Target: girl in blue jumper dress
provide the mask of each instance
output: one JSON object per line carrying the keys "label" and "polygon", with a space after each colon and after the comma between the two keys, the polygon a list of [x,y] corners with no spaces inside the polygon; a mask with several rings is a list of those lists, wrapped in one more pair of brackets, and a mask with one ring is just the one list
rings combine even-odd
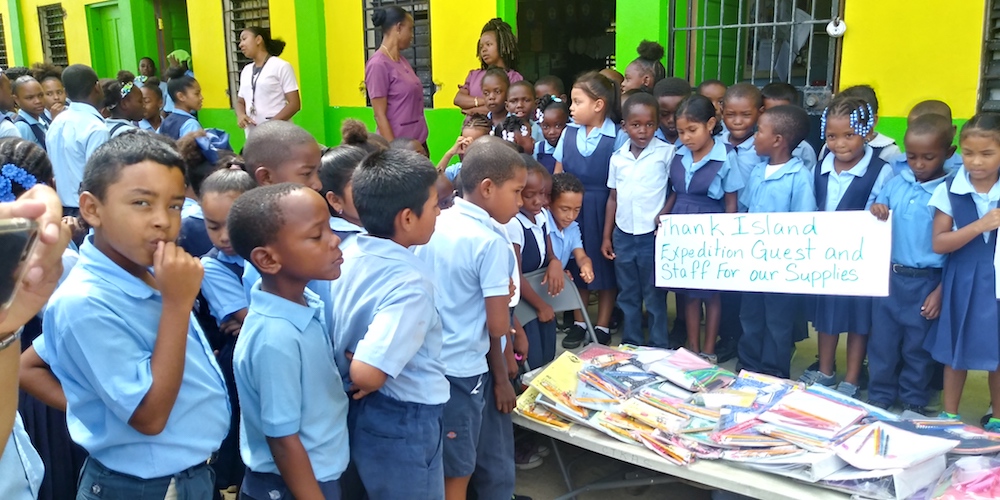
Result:
{"label": "girl in blue jumper dress", "polygon": [[[933,225],[933,250],[941,254],[950,254],[944,265],[942,280],[943,298],[939,320],[923,344],[935,360],[945,365],[942,416],[956,419],[968,369],[989,371],[988,383],[994,408],[1000,401],[1000,326],[995,285],[996,279],[994,259],[1000,216],[997,204],[1000,199],[1000,113],[979,113],[968,121],[961,130],[960,145],[965,165],[943,184],[938,186],[928,204],[937,209]],[[1000,419],[990,418],[985,425],[986,431],[1000,432]]]}
{"label": "girl in blue jumper dress", "polygon": [[[596,332],[599,341],[606,344],[611,341],[609,327],[617,289],[613,262],[605,258],[601,251],[608,199],[610,194],[607,184],[611,154],[628,140],[628,136],[620,129],[620,92],[615,84],[597,72],[590,72],[580,77],[572,87],[570,112],[575,123],[565,129],[554,151],[556,173],[566,172],[574,174],[583,183],[585,190],[582,209],[578,217],[585,252],[593,257],[594,280],[588,284],[577,282],[585,301],[589,291],[596,290],[599,294],[598,314]],[[577,347],[583,339],[583,329],[573,329],[563,342],[565,348]],[[578,269],[571,268],[572,275],[579,275]]]}
{"label": "girl in blue jumper dress", "polygon": [[554,154],[555,149],[569,121],[569,107],[563,99],[550,95],[545,95],[538,100],[535,119],[539,126],[544,140],[538,140],[533,153],[536,160],[547,169],[550,174],[554,172],[556,161]]}
{"label": "girl in blue jumper dress", "polygon": [[328,149],[323,154],[319,170],[319,175],[322,185],[321,193],[326,199],[330,213],[330,226],[333,231],[341,240],[340,246],[344,250],[354,245],[357,235],[365,233],[356,208],[353,201],[353,192],[351,184],[351,179],[355,170],[368,153],[359,146],[341,146]]}
{"label": "girl in blue jumper dress", "polygon": [[[814,186],[817,205],[820,211],[868,210],[886,182],[892,175],[892,170],[864,140],[874,127],[875,117],[871,106],[861,99],[850,97],[839,97],[825,110],[822,119],[822,133],[830,153],[814,171]],[[818,335],[819,367],[815,370],[806,370],[800,381],[832,386],[836,383],[834,363],[840,333],[848,331],[847,358],[847,371],[837,390],[851,397],[856,397],[859,390],[859,379],[867,347],[867,336],[871,330],[872,316],[872,297],[836,296],[817,296],[812,321]]]}
{"label": "girl in blue jumper dress", "polygon": [[[719,137],[723,127],[716,117],[715,105],[705,96],[694,95],[681,102],[676,112],[676,125],[682,145],[673,157],[669,170],[670,191],[662,214],[737,213],[737,191],[744,187],[742,175],[738,169],[733,147]],[[721,317],[721,301],[719,292],[705,290],[683,290],[687,332],[687,348],[713,363],[717,361],[714,350]],[[703,304],[705,305],[706,332],[704,344],[700,342],[700,318]]]}

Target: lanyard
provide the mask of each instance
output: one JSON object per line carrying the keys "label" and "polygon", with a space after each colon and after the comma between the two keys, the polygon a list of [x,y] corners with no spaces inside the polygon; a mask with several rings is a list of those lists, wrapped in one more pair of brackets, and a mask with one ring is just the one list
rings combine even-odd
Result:
{"label": "lanyard", "polygon": [[255,102],[256,104],[256,90],[257,82],[261,75],[263,70],[270,58],[269,55],[259,69],[254,65],[252,72],[251,78],[251,82],[253,101],[251,104],[250,113],[252,115],[256,115]]}

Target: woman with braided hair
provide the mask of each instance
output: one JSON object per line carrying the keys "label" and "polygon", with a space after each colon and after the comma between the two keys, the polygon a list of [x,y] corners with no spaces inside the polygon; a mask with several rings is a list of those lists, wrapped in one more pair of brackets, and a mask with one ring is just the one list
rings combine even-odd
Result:
{"label": "woman with braided hair", "polygon": [[481,68],[470,71],[464,84],[460,86],[453,103],[462,109],[463,113],[467,115],[476,114],[486,115],[489,111],[486,107],[486,100],[480,83],[487,69],[491,67],[504,68],[511,84],[524,79],[516,70],[518,59],[518,48],[517,39],[512,30],[511,26],[500,18],[494,18],[487,22],[481,32],[481,37],[478,43],[477,55],[481,62]]}

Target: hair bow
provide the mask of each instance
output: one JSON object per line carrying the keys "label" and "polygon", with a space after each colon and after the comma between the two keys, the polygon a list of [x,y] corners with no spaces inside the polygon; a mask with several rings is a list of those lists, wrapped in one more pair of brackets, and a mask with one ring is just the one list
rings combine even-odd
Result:
{"label": "hair bow", "polygon": [[12,202],[16,199],[13,193],[12,189],[15,182],[25,190],[31,189],[38,183],[36,177],[23,169],[13,164],[4,164],[0,171],[0,202]]}

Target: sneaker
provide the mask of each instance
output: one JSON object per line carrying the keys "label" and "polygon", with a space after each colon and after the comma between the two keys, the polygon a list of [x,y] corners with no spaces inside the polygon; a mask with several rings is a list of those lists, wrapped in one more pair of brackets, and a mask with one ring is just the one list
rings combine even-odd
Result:
{"label": "sneaker", "polygon": [[[814,363],[809,366],[806,371],[819,371],[819,363],[818,358]],[[834,362],[833,371],[836,372],[836,365]]]}
{"label": "sneaker", "polygon": [[869,405],[883,410],[887,410],[890,408],[891,404],[880,401],[870,400],[868,400],[867,403]]}
{"label": "sneaker", "polygon": [[542,465],[543,461],[541,456],[537,453],[537,446],[531,445],[527,445],[515,450],[515,467],[519,470],[528,470],[536,468]]}
{"label": "sneaker", "polygon": [[903,412],[908,411],[916,413],[921,415],[928,416],[931,412],[924,406],[912,404],[903,404]]}
{"label": "sneaker", "polygon": [[716,354],[698,353],[699,357],[712,364],[715,365],[718,363],[718,358]]}
{"label": "sneaker", "polygon": [[549,456],[551,452],[550,448],[545,445],[543,445],[539,444],[538,446],[537,444],[537,452],[539,456],[544,458]]}
{"label": "sneaker", "polygon": [[960,420],[960,416],[956,414],[951,414],[944,411],[941,411],[937,416],[938,419],[951,420]]}
{"label": "sneaker", "polygon": [[583,342],[587,333],[586,329],[578,325],[574,324],[569,327],[568,331],[561,344],[564,349],[573,349],[579,347]]}
{"label": "sneaker", "polygon": [[995,419],[991,418],[983,427],[985,431],[993,433],[1000,433],[1000,419]]}
{"label": "sneaker", "polygon": [[856,398],[860,390],[858,386],[845,381],[841,381],[836,387],[836,391],[841,393],[847,396],[852,398]]}
{"label": "sneaker", "polygon": [[829,387],[833,387],[836,383],[836,375],[826,375],[818,370],[806,370],[798,380],[809,385],[818,384]]}
{"label": "sneaker", "polygon": [[869,375],[868,366],[868,361],[866,357],[862,365],[859,375],[859,388],[862,390],[866,390],[868,387],[870,379]]}
{"label": "sneaker", "polygon": [[532,500],[532,497],[527,496],[525,495],[521,495],[515,494],[512,496],[512,500]]}
{"label": "sneaker", "polygon": [[985,427],[988,422],[993,416],[992,406],[991,406],[988,411],[981,419],[981,426],[985,428]]}
{"label": "sneaker", "polygon": [[608,346],[611,342],[611,335],[610,331],[606,332],[599,328],[595,328],[595,334],[598,342],[603,345]]}

